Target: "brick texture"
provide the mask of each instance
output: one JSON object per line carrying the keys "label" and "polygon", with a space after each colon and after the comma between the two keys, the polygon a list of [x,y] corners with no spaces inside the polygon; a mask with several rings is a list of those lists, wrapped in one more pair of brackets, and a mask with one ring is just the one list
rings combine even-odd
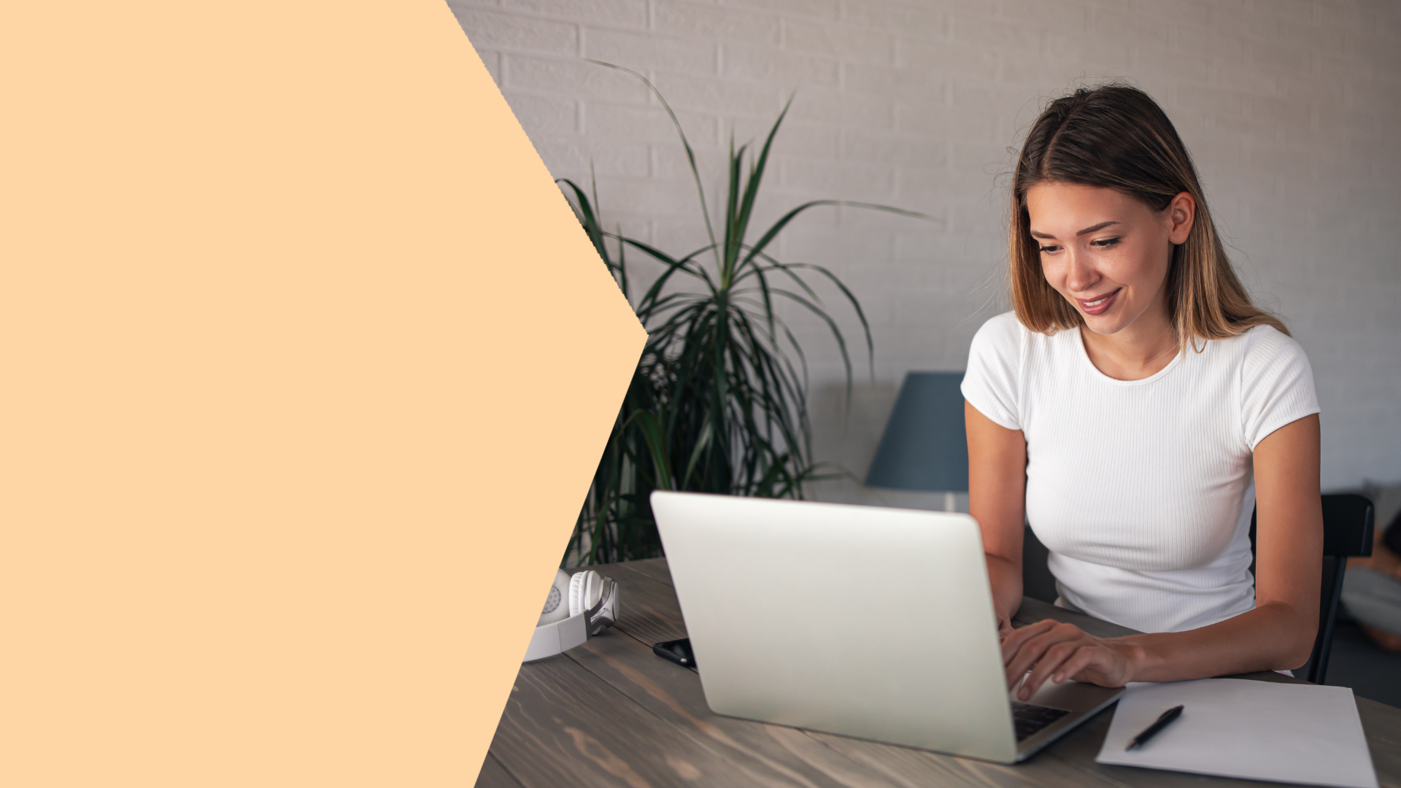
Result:
{"label": "brick texture", "polygon": [[[732,130],[739,144],[762,136],[788,96],[797,90],[762,196],[762,221],[807,198],[839,198],[886,202],[935,216],[929,223],[823,208],[792,224],[776,249],[783,259],[820,263],[837,270],[862,301],[876,336],[875,380],[862,376],[847,414],[839,354],[823,326],[794,311],[787,315],[808,352],[812,371],[814,431],[820,456],[863,475],[902,375],[908,370],[963,369],[970,337],[987,317],[1006,309],[1005,200],[1011,153],[1045,101],[1083,83],[1125,77],[1151,93],[1174,120],[1195,158],[1238,271],[1259,303],[1280,313],[1310,356],[1323,410],[1323,479],[1326,489],[1401,478],[1401,161],[1394,144],[1401,119],[1401,4],[1372,1],[1131,0],[450,0],[451,7],[553,174],[587,184],[592,162],[606,220],[680,255],[703,241],[697,199],[676,135],[660,104],[633,78],[583,60],[602,59],[640,71],[656,82],[678,113],[698,155],[713,210],[719,204],[725,151]],[[856,316],[827,299],[853,346],[861,346]],[[821,497],[859,499],[852,485],[818,491]],[[637,279],[647,281],[646,260],[634,259]]]}

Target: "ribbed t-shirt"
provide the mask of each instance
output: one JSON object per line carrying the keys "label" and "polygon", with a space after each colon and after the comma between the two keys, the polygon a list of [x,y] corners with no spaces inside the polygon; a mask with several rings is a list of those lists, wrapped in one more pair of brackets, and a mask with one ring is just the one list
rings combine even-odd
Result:
{"label": "ribbed t-shirt", "polygon": [[998,425],[1023,432],[1027,447],[1026,513],[1031,529],[1050,551],[1049,562],[1061,599],[1090,615],[1145,632],[1177,632],[1209,625],[1255,608],[1247,518],[1241,518],[1242,498],[1252,479],[1252,454],[1256,444],[1278,428],[1319,411],[1310,364],[1298,342],[1269,326],[1259,326],[1231,338],[1207,341],[1199,354],[1190,347],[1149,378],[1123,382],[1104,375],[1089,360],[1078,328],[1049,335],[1029,331],[1009,312],[988,320],[974,336],[961,392],[972,406]]}

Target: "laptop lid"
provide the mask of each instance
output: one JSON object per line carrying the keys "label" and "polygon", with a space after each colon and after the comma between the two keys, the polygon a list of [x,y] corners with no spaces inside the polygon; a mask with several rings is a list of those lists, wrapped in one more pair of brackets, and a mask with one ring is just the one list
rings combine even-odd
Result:
{"label": "laptop lid", "polygon": [[717,713],[1005,762],[1018,759],[980,533],[973,518],[960,514],[657,491],[651,500],[708,705]]}

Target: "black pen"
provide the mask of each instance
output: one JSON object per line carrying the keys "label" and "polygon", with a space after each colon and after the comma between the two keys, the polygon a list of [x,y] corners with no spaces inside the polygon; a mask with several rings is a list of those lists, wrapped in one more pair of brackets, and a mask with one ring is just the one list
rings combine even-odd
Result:
{"label": "black pen", "polygon": [[1132,740],[1126,748],[1126,752],[1140,747],[1181,715],[1185,706],[1179,705],[1166,711],[1151,725]]}

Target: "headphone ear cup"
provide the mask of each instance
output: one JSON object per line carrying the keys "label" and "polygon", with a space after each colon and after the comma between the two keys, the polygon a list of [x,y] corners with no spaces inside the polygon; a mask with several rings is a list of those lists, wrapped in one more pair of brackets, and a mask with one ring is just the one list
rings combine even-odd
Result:
{"label": "headphone ear cup", "polygon": [[574,575],[570,580],[569,591],[569,608],[571,616],[585,612],[591,607],[598,602],[602,594],[602,578],[596,571],[588,570]]}
{"label": "headphone ear cup", "polygon": [[603,591],[603,579],[597,572],[589,571],[584,592],[584,609],[587,610],[597,604],[601,599]]}
{"label": "headphone ear cup", "polygon": [[569,606],[568,597],[570,589],[570,576],[562,570],[558,570],[549,592],[540,617],[537,626],[542,626],[564,620],[569,614]]}
{"label": "headphone ear cup", "polygon": [[583,599],[587,572],[581,572],[574,575],[569,581],[568,608],[570,617],[576,615],[588,609],[583,604]]}

